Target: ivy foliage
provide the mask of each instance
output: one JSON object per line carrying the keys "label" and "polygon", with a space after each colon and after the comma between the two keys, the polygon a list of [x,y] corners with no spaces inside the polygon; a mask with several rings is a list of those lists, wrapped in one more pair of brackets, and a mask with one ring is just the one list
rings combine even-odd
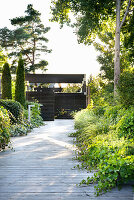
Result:
{"label": "ivy foliage", "polygon": [[81,181],[81,184],[89,184],[96,183],[96,195],[99,195],[112,189],[113,187],[120,186],[125,183],[132,182],[134,181],[134,110],[132,97],[133,97],[132,90],[133,92],[133,74],[132,69],[127,69],[122,72],[121,77],[119,92],[119,97],[113,102],[113,85],[111,85],[111,82],[106,81],[99,76],[95,78],[91,77],[89,82],[90,90],[90,103],[87,108],[78,112],[74,113],[74,117],[75,125],[76,132],[72,136],[76,137],[76,144],[79,150],[76,154],[76,158],[81,161],[81,165],[77,167],[85,168],[89,171],[90,170],[94,170],[94,176]]}
{"label": "ivy foliage", "polygon": [[12,99],[11,83],[11,77],[9,65],[7,62],[3,65],[2,76],[2,81],[1,79],[2,85],[2,99]]}
{"label": "ivy foliage", "polygon": [[76,143],[80,150],[77,155],[78,160],[82,161],[82,167],[87,168],[87,170],[91,170],[95,169],[96,171],[93,177],[88,177],[87,180],[82,180],[81,184],[85,184],[97,183],[96,190],[96,196],[107,191],[118,185],[118,186],[124,183],[128,183],[130,180],[134,180],[134,108],[127,109],[123,109],[120,105],[116,106],[105,107],[104,114],[101,114],[92,108],[93,109],[86,109],[79,112],[75,115],[75,128],[78,130],[75,134],[76,139]]}

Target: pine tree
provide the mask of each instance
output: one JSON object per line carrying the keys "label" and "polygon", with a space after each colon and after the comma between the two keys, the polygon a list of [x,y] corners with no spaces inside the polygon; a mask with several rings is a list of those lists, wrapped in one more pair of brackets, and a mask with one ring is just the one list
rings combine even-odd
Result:
{"label": "pine tree", "polygon": [[1,79],[2,87],[2,99],[12,99],[11,84],[11,77],[9,65],[8,63],[5,63],[3,67],[2,74],[2,81]]}
{"label": "pine tree", "polygon": [[25,106],[25,79],[24,64],[23,60],[20,56],[18,63],[18,66],[16,72],[16,77],[15,92],[15,100],[19,102],[19,104],[20,102],[22,106]]}
{"label": "pine tree", "polygon": [[24,62],[25,66],[25,72],[32,72],[34,73],[36,69],[47,70],[46,67],[49,63],[41,57],[45,57],[46,53],[50,53],[52,51],[48,49],[46,45],[49,41],[45,36],[48,32],[50,29],[50,27],[45,27],[42,23],[40,17],[41,19],[41,13],[34,9],[33,5],[29,4],[26,11],[24,16],[20,16],[12,19],[10,19],[11,23],[15,28],[11,30],[6,27],[1,29],[0,30],[0,44],[4,50],[8,51],[8,56],[12,58],[13,60],[12,68],[12,72],[14,72],[14,68],[16,68],[16,61],[20,53],[23,57]]}

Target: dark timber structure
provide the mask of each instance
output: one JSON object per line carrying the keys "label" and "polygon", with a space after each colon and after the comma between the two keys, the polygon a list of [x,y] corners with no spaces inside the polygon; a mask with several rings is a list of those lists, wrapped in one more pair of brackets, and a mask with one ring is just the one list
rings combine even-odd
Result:
{"label": "dark timber structure", "polygon": [[34,91],[27,91],[26,93],[26,97],[28,101],[32,101],[36,99],[43,105],[41,108],[41,112],[42,116],[45,121],[54,120],[54,117],[61,118],[71,118],[70,113],[77,110],[77,111],[81,109],[86,108],[86,76],[83,74],[26,74],[24,79],[30,83],[32,83],[38,85],[38,83],[43,83],[41,84],[48,83],[54,84],[57,83],[82,83],[82,88],[81,92],[77,93],[63,93],[61,92],[62,88],[56,88],[52,87],[47,88],[39,87],[34,88]]}

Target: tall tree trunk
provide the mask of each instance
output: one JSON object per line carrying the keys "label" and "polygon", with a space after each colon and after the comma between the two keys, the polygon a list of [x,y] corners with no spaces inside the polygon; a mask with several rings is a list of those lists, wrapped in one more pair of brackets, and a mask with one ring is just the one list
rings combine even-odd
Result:
{"label": "tall tree trunk", "polygon": [[[35,50],[36,42],[34,37],[33,46],[33,59],[32,63],[33,67],[34,67],[35,61]],[[33,70],[34,75],[35,73],[35,68]]]}
{"label": "tall tree trunk", "polygon": [[121,0],[116,0],[116,26],[115,41],[115,55],[114,70],[114,96],[118,95],[117,94],[117,85],[119,84],[120,72],[120,14]]}

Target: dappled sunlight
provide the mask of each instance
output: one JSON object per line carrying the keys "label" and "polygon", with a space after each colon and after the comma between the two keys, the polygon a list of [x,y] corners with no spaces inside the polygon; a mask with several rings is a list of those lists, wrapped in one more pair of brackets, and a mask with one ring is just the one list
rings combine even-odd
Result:
{"label": "dappled sunlight", "polygon": [[66,148],[73,151],[77,149],[74,147],[75,146],[66,142],[62,141],[52,138],[47,135],[44,135],[44,137],[40,137],[40,134],[39,136],[37,135],[36,134],[36,138],[39,138],[37,139],[42,138],[44,140],[48,140],[50,142],[58,145]]}
{"label": "dappled sunlight", "polygon": [[55,122],[51,122],[47,125],[36,130],[27,136],[23,137],[12,138],[12,144],[15,150],[6,152],[1,154],[0,171],[0,176],[2,183],[0,189],[0,199],[4,197],[2,196],[7,193],[7,199],[12,199],[16,200],[23,199],[44,199],[44,195],[50,197],[51,200],[64,198],[62,199],[71,198],[72,194],[76,193],[80,190],[75,186],[80,182],[82,175],[85,179],[85,174],[80,172],[76,169],[72,170],[76,162],[72,160],[73,154],[75,147],[72,143],[72,138],[67,138],[67,133],[73,131],[72,121],[62,121],[58,120]]}
{"label": "dappled sunlight", "polygon": [[[38,142],[40,142],[39,138],[37,141],[37,139],[35,140],[29,140],[31,141],[27,140],[29,141],[24,141],[17,143],[15,143],[15,148],[19,147],[23,147],[28,145],[32,145]],[[12,144],[13,145],[14,145],[13,141]]]}
{"label": "dappled sunlight", "polygon": [[61,158],[68,156],[72,153],[69,152],[61,151],[62,152],[58,152],[56,155],[48,156],[42,159],[44,160],[48,160],[52,159]]}

